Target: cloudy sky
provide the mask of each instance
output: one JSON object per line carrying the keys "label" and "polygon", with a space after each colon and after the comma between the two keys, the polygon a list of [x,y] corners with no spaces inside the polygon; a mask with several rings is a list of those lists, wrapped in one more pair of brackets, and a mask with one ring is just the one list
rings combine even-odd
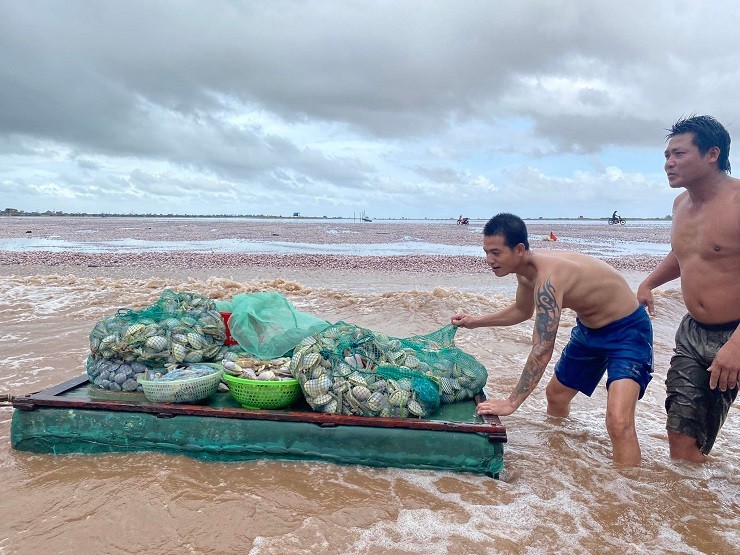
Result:
{"label": "cloudy sky", "polygon": [[[626,217],[664,217],[678,191],[670,191],[662,169],[666,130],[676,119],[694,113],[715,115],[734,136],[740,126],[740,19],[734,0],[707,2],[680,0],[647,2],[525,1],[281,1],[72,1],[0,0],[0,208],[79,212],[302,215],[351,217],[363,211],[370,217],[485,218],[504,210],[526,217],[607,217],[615,208]],[[737,151],[729,159],[740,168]]]}

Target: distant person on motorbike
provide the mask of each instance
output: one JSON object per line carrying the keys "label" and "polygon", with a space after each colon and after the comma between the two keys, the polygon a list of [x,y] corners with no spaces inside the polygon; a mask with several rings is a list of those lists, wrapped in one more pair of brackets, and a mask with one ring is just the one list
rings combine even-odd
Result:
{"label": "distant person on motorbike", "polygon": [[609,223],[614,224],[620,224],[624,222],[623,218],[619,215],[617,211],[615,210],[612,215],[609,221]]}

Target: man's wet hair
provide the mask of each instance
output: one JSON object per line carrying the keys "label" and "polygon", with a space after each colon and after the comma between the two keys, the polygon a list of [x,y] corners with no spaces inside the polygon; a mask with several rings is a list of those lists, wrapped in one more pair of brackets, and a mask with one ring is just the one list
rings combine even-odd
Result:
{"label": "man's wet hair", "polygon": [[731,173],[731,166],[729,160],[729,155],[731,139],[729,134],[723,125],[711,116],[705,115],[700,116],[692,116],[680,120],[675,123],[669,131],[666,140],[680,134],[689,133],[693,134],[692,143],[698,148],[699,152],[702,156],[710,149],[715,146],[719,148],[720,152],[717,163],[720,170],[727,173]]}
{"label": "man's wet hair", "polygon": [[508,213],[500,213],[490,219],[484,226],[483,233],[486,237],[498,235],[504,237],[504,243],[508,248],[512,249],[521,243],[525,246],[525,250],[529,250],[528,234],[526,226],[522,219],[515,215]]}

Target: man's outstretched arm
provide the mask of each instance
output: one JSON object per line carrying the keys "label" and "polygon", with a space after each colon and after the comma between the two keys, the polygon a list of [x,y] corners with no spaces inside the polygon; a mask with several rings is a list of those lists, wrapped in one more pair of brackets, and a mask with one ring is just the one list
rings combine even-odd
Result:
{"label": "man's outstretched arm", "polygon": [[477,410],[478,414],[487,414],[508,415],[513,413],[534,390],[542,377],[553,353],[561,312],[562,295],[558,296],[555,288],[548,277],[537,289],[535,295],[535,323],[533,333],[533,345],[518,383],[516,387],[507,400],[490,400],[479,404]]}

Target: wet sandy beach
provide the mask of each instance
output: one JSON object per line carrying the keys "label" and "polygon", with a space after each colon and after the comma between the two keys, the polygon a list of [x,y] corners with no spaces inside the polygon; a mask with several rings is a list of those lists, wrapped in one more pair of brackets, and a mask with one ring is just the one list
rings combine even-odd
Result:
{"label": "wet sandy beach", "polygon": [[[603,382],[591,398],[578,395],[567,420],[546,417],[544,386],[576,320],[571,312],[564,311],[554,357],[539,386],[515,414],[501,419],[509,432],[501,481],[458,473],[277,461],[227,464],[207,463],[156,453],[79,456],[38,455],[9,449],[10,408],[0,407],[0,460],[7,486],[0,500],[0,552],[5,553],[296,553],[417,554],[432,550],[451,554],[612,553],[734,553],[740,537],[740,479],[738,475],[740,415],[734,404],[707,466],[699,467],[669,461],[665,428],[664,381],[678,324],[685,311],[677,281],[656,290],[657,316],[653,319],[655,375],[637,409],[637,430],[644,456],[640,469],[615,469],[604,423],[606,398]],[[52,386],[83,373],[93,323],[123,307],[139,308],[152,304],[166,287],[225,300],[238,293],[276,290],[300,309],[332,322],[344,321],[401,338],[442,328],[457,309],[479,314],[502,309],[512,303],[516,279],[493,277],[481,256],[387,256],[181,252],[46,252],[0,251],[0,379],[3,389],[18,394]],[[210,236],[268,241],[274,232],[299,243],[427,241],[480,247],[480,222],[466,229],[451,223],[251,222],[188,220],[6,218],[0,220],[0,238],[60,236],[72,241],[122,239],[198,241]],[[476,357],[488,370],[487,396],[505,397],[515,387],[531,346],[532,321],[505,328],[461,330],[455,340],[458,347]],[[603,249],[615,236],[630,245],[668,242],[668,228],[565,224],[529,224],[533,248]],[[613,256],[607,251],[603,259],[619,268],[633,289],[661,258],[655,255]],[[552,230],[564,241],[551,242],[541,239]]]}
{"label": "wet sandy beach", "polygon": [[[396,223],[363,223],[341,220],[318,221],[284,220],[245,221],[228,219],[182,219],[38,217],[34,218],[3,218],[0,222],[0,238],[50,238],[81,243],[103,240],[180,241],[227,239],[244,239],[256,242],[281,242],[321,245],[337,243],[358,245],[415,242],[480,248],[483,221],[460,227],[452,222]],[[25,274],[48,271],[51,267],[57,272],[87,272],[86,268],[129,268],[136,271],[148,269],[158,276],[164,268],[219,270],[229,275],[244,268],[266,268],[376,271],[457,274],[463,273],[484,274],[490,272],[485,263],[481,248],[481,256],[449,256],[433,255],[377,256],[318,254],[264,254],[208,252],[123,252],[109,253],[36,251],[32,252],[0,251],[0,272]],[[531,248],[588,251],[605,251],[602,258],[619,270],[650,271],[663,257],[647,254],[612,255],[603,244],[603,237],[608,236],[611,241],[639,243],[669,243],[669,228],[609,226],[604,222],[581,224],[558,223],[546,224],[528,222]],[[546,239],[553,230],[560,239],[554,242]]]}

